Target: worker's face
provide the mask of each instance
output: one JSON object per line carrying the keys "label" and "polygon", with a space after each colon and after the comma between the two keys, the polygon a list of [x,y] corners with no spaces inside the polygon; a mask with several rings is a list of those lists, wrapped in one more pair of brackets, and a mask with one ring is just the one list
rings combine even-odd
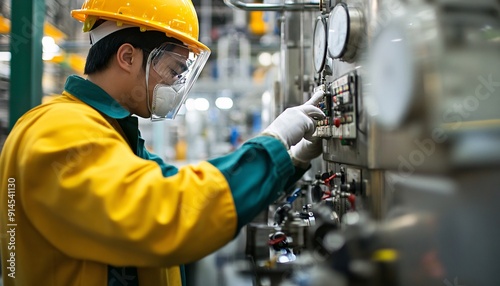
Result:
{"label": "worker's face", "polygon": [[171,86],[177,82],[182,81],[182,75],[186,68],[186,59],[188,55],[188,50],[173,45],[168,51],[156,51],[150,52],[142,50],[144,51],[147,60],[150,53],[155,53],[150,56],[150,63],[147,69],[149,68],[148,83],[146,86],[146,72],[142,67],[138,72],[135,87],[132,96],[135,102],[133,113],[146,118],[151,116],[150,111],[152,107],[154,89],[160,84]]}
{"label": "worker's face", "polygon": [[148,96],[149,109],[158,117],[164,117],[171,118],[170,116],[176,112],[182,103],[183,97],[182,89],[184,89],[190,66],[194,60],[189,59],[190,53],[187,47],[167,43],[152,51],[149,56],[148,60],[148,64],[146,68]]}
{"label": "worker's face", "polygon": [[187,63],[188,51],[177,46],[173,46],[171,51],[167,51],[159,52],[154,55],[151,60],[150,69],[150,76],[154,81],[154,85],[159,84],[173,85],[177,81],[182,79],[184,73],[188,68]]}
{"label": "worker's face", "polygon": [[186,98],[190,89],[198,77],[211,52],[206,50],[201,50],[196,47],[191,47],[170,43],[164,43],[150,52],[142,50],[142,56],[147,56],[146,69],[142,68],[137,72],[136,86],[140,88],[139,96],[135,97],[141,99],[142,104],[140,108],[136,108],[134,113],[142,117],[150,117],[154,120],[161,119],[173,119]]}

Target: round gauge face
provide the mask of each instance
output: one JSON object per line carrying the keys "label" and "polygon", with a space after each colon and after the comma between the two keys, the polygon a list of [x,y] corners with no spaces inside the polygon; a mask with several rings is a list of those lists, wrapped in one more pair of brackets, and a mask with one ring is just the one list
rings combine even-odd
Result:
{"label": "round gauge face", "polygon": [[328,51],[331,57],[335,58],[339,58],[344,54],[346,49],[349,31],[349,17],[347,7],[344,3],[339,3],[334,7],[333,11],[329,14],[328,45]]}
{"label": "round gauge face", "polygon": [[315,23],[314,29],[313,42],[313,58],[315,71],[319,73],[323,70],[325,63],[327,47],[327,37],[326,22],[322,18],[318,18]]}
{"label": "round gauge face", "polygon": [[381,126],[386,128],[392,130],[400,126],[409,110],[413,101],[413,91],[415,83],[415,64],[414,57],[404,24],[398,21],[386,27],[374,40],[371,57],[370,72],[372,91],[369,96],[368,103],[368,111]]}

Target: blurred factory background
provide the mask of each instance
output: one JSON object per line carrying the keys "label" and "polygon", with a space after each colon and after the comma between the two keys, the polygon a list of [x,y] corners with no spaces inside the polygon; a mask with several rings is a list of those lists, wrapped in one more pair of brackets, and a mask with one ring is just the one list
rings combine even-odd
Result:
{"label": "blurred factory background", "polygon": [[[148,148],[170,163],[181,165],[221,155],[237,148],[243,141],[256,135],[286,108],[303,103],[318,87],[326,91],[320,106],[328,117],[317,123],[316,136],[323,139],[323,153],[293,191],[277,201],[225,248],[190,266],[189,285],[336,285],[434,285],[459,286],[500,285],[498,270],[500,263],[500,231],[498,227],[500,190],[500,0],[312,0],[261,1],[219,0],[194,0],[200,23],[200,39],[213,52],[176,121],[159,122],[141,121],[142,132]],[[20,110],[61,92],[66,76],[73,73],[81,74],[89,44],[78,23],[70,17],[69,11],[82,5],[83,0],[10,1],[0,0],[0,147]],[[23,21],[27,16],[43,27],[43,35],[28,39],[16,39],[10,36],[12,19]],[[11,57],[12,41],[29,41],[33,48],[23,57]],[[14,69],[27,64],[32,67],[23,78],[9,76]],[[27,79],[30,97],[24,101],[16,99]],[[43,48],[43,54],[36,58],[37,45]]]}

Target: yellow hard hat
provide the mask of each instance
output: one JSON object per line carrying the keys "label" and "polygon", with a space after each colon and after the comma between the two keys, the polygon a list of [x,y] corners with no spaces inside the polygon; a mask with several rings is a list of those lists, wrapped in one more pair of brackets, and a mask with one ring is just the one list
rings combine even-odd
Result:
{"label": "yellow hard hat", "polygon": [[208,47],[198,41],[199,26],[196,12],[191,0],[129,0],[125,1],[109,0],[86,0],[81,9],[71,11],[72,17],[84,23],[84,31],[89,31],[98,19],[108,20],[117,22],[118,25],[127,24],[140,27],[142,31],[151,30],[165,32],[168,37],[172,37],[178,39],[188,46],[195,47],[203,51],[210,51]]}

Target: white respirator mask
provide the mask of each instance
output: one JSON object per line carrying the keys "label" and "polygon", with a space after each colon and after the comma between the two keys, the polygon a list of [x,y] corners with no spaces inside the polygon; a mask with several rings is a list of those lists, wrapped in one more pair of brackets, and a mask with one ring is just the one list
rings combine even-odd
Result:
{"label": "white respirator mask", "polygon": [[[188,47],[183,45],[167,42],[156,48],[150,53],[147,62],[146,71],[147,106],[151,114],[151,120],[174,119],[183,103],[185,102],[189,91],[198,77],[206,62],[210,54],[210,51],[200,50],[194,47]],[[151,72],[156,73],[161,78],[160,82],[156,84],[153,91],[151,103],[150,104],[149,85],[149,77]]]}

